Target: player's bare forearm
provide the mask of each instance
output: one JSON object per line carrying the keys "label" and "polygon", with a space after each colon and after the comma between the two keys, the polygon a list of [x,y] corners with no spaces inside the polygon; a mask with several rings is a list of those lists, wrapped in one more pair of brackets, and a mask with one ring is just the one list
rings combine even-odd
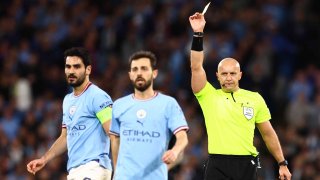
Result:
{"label": "player's bare forearm", "polygon": [[175,144],[172,149],[169,150],[165,152],[162,158],[163,162],[167,164],[169,169],[173,167],[177,164],[178,164],[179,157],[182,157],[183,150],[184,150],[188,143],[188,141],[186,131],[182,130],[183,131],[180,131],[175,134],[176,138],[176,140]]}
{"label": "player's bare forearm", "polygon": [[110,137],[109,133],[110,129],[111,120],[110,119],[108,120],[102,124],[104,130],[106,134]]}
{"label": "player's bare forearm", "polygon": [[27,169],[29,173],[35,174],[40,170],[52,159],[61,154],[67,150],[66,134],[66,130],[67,129],[63,128],[61,134],[51,147],[41,158],[33,160],[27,164]]}
{"label": "player's bare forearm", "polygon": [[112,134],[110,134],[111,146],[112,156],[112,160],[114,168],[114,172],[116,167],[118,155],[119,149],[120,139],[119,137]]}
{"label": "player's bare forearm", "polygon": [[188,143],[188,140],[186,131],[182,130],[180,131],[175,134],[176,138],[176,142],[172,149],[173,150],[178,154],[179,154],[184,150]]}
{"label": "player's bare forearm", "polygon": [[169,170],[170,170],[182,162],[184,156],[184,152],[183,151],[179,153],[177,158],[176,159],[173,163],[167,164],[168,171]]}
{"label": "player's bare forearm", "polygon": [[44,159],[46,163],[56,157],[62,154],[66,151],[67,151],[67,132],[66,128],[62,128],[61,134],[58,138],[53,144],[50,148],[45,154],[42,158]]}

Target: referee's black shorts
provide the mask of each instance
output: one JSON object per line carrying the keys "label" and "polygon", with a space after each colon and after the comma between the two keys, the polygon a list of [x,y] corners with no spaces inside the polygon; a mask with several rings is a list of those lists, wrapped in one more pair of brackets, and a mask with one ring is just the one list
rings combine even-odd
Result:
{"label": "referee's black shorts", "polygon": [[207,161],[206,161],[204,169],[204,179],[207,180],[257,180],[257,170],[259,162],[258,158],[248,155],[226,155],[210,154]]}

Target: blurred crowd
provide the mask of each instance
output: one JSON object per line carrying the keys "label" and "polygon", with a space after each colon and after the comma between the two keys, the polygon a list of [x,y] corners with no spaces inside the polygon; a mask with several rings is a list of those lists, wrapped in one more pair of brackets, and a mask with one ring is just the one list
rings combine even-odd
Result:
{"label": "blurred crowd", "polygon": [[[200,0],[27,0],[1,0],[0,5],[0,160],[0,179],[16,180],[35,179],[66,179],[66,154],[52,161],[42,170],[34,176],[26,171],[27,162],[42,155],[60,134],[62,118],[62,102],[64,95],[71,90],[65,82],[63,50],[75,46],[83,46],[89,50],[93,59],[93,73],[90,80],[109,93],[113,100],[132,92],[128,75],[127,61],[131,53],[143,49],[152,51],[158,56],[160,73],[155,82],[155,87],[164,93],[176,97],[184,112],[190,126],[188,146],[181,164],[169,172],[171,180],[202,180],[203,164],[207,156],[207,139],[202,112],[190,88],[189,51],[193,33],[188,22],[188,17],[197,11],[201,12],[207,1]],[[209,81],[219,87],[215,74],[217,65],[222,58],[230,56],[239,60],[244,74],[239,87],[259,92],[265,99],[272,114],[271,122],[279,137],[294,180],[320,180],[320,1],[316,0],[214,0],[206,13],[205,46],[205,66]],[[266,148],[258,132],[254,141],[259,153],[263,168],[259,169],[260,179],[270,180],[278,177],[278,166]]]}

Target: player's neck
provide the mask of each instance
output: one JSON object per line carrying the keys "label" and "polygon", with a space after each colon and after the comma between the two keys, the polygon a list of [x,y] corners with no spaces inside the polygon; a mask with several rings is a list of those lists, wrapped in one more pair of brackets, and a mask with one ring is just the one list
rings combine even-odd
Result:
{"label": "player's neck", "polygon": [[89,80],[90,79],[86,79],[80,86],[76,87],[73,88],[73,94],[76,96],[78,96],[84,92],[91,83]]}
{"label": "player's neck", "polygon": [[151,87],[149,88],[144,91],[140,91],[136,89],[135,88],[134,97],[135,99],[144,100],[149,99],[155,96],[156,92]]}

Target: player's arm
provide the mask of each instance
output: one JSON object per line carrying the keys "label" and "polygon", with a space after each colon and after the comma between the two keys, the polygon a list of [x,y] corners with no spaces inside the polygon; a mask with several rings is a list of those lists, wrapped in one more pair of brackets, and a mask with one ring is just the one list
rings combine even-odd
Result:
{"label": "player's arm", "polygon": [[[285,160],[281,147],[278,137],[271,124],[270,121],[264,121],[266,122],[258,123],[256,124],[266,145],[268,149],[278,163],[283,161]],[[280,166],[279,169],[279,174],[281,178],[282,180],[284,176],[287,180],[289,180],[291,179],[291,174],[287,166]]]}
{"label": "player's arm", "polygon": [[173,167],[177,164],[179,163],[179,158],[181,158],[180,161],[182,160],[183,152],[188,143],[188,141],[187,134],[185,130],[180,130],[175,134],[176,140],[176,141],[173,147],[169,150],[165,152],[162,158],[163,161],[168,165],[168,169],[172,168]]}
{"label": "player's arm", "polygon": [[168,170],[170,170],[182,162],[184,155],[184,151],[182,151],[178,156],[176,160],[172,163],[168,164],[167,165]]}
{"label": "player's arm", "polygon": [[47,152],[40,158],[32,161],[27,164],[27,170],[31,173],[35,174],[35,173],[43,168],[49,161],[65,152],[67,149],[67,132],[66,128],[62,128],[62,130],[61,134],[58,138],[53,144]]}
{"label": "player's arm", "polygon": [[120,139],[120,137],[116,135],[111,133],[110,136],[111,143],[112,159],[113,163],[114,171],[115,172],[117,161],[119,149]]}
{"label": "player's arm", "polygon": [[[191,86],[194,94],[195,93],[196,93],[203,89],[207,81],[207,79],[205,71],[203,67],[204,56],[203,47],[203,35],[198,35],[194,34],[193,38],[190,57],[191,65],[191,74],[192,72],[191,81]],[[193,30],[194,33],[203,33],[204,28],[206,22],[203,15],[199,13],[195,13],[195,14],[189,17],[189,21]]]}
{"label": "player's arm", "polygon": [[103,127],[106,134],[109,136],[110,127],[112,114],[112,110],[111,106],[109,106],[105,108],[98,112],[96,115]]}
{"label": "player's arm", "polygon": [[110,126],[111,122],[110,124],[111,120],[110,119],[108,120],[103,124],[102,125],[104,129],[104,130],[109,137],[110,135],[109,134]]}

